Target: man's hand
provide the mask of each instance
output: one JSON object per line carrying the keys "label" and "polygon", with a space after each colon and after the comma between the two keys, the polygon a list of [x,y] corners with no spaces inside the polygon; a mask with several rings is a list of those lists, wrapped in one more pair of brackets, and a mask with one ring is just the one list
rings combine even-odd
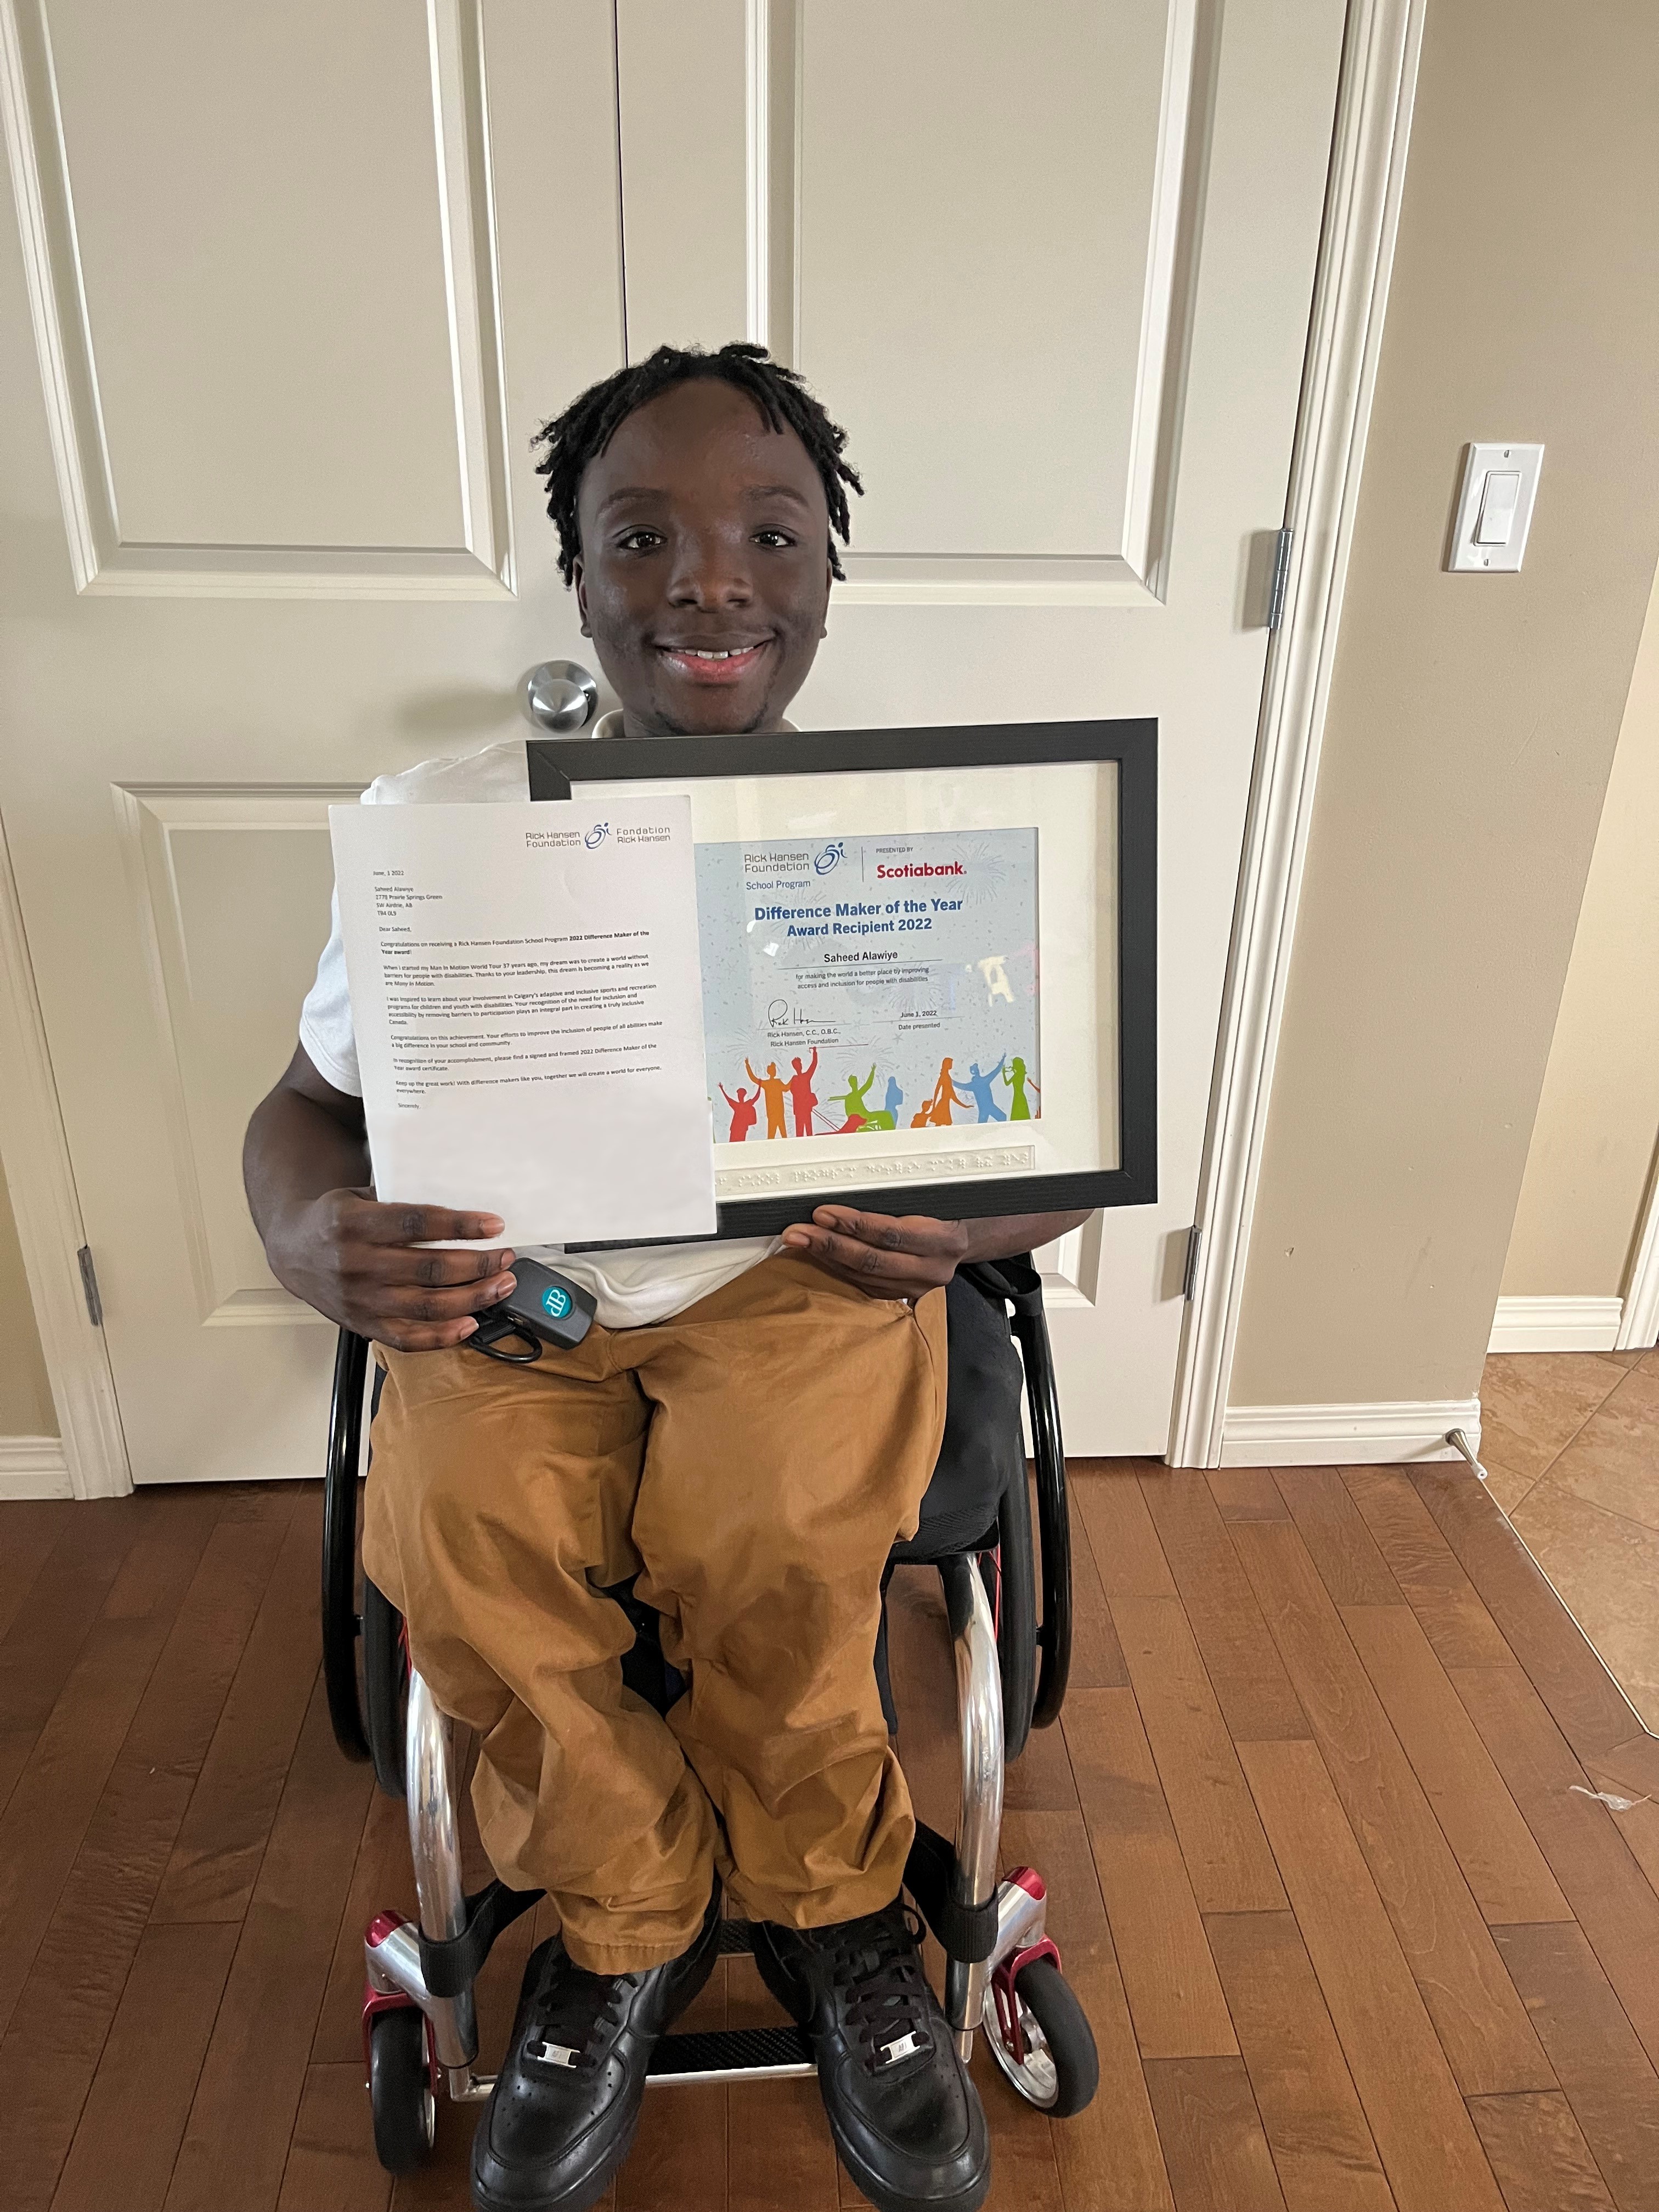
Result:
{"label": "man's hand", "polygon": [[852,1284],[873,1297],[914,1301],[951,1281],[959,1263],[969,1256],[968,1225],[926,1217],[896,1218],[835,1206],[817,1207],[811,1224],[793,1224],[781,1233],[784,1248],[810,1260],[828,1273]]}
{"label": "man's hand", "polygon": [[354,1331],[392,1348],[410,1352],[450,1347],[463,1342],[477,1328],[474,1316],[509,1295],[514,1285],[512,1250],[420,1249],[433,1240],[497,1237],[505,1226],[501,1218],[430,1206],[380,1204],[363,1188],[337,1188],[283,1208],[266,1231],[267,1257],[280,1282],[306,1303]]}

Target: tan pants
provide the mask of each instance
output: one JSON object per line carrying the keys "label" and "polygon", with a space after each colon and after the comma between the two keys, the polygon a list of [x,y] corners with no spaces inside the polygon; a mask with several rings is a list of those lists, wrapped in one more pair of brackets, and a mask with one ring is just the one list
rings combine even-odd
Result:
{"label": "tan pants", "polygon": [[[442,1708],[482,1735],[472,1795],[486,1850],[504,1881],[550,1893],[574,1958],[594,1971],[628,1972],[675,1958],[693,1937],[717,1867],[738,1912],[799,1926],[823,1925],[880,1908],[896,1894],[914,1827],[908,1796],[889,1741],[873,1673],[881,1575],[891,1543],[913,1532],[942,1435],[945,1393],[945,1299],[935,1291],[916,1306],[867,1297],[799,1259],[779,1254],[665,1323],[612,1333],[596,1325],[574,1352],[547,1346],[536,1365],[515,1370],[471,1351],[382,1354],[388,1373],[374,1428],[363,1545],[366,1571],[406,1616],[411,1657]],[[666,1720],[623,1686],[620,1661],[634,1632],[602,1588],[638,1573],[635,1595],[662,1613],[664,1653],[691,1681]]]}

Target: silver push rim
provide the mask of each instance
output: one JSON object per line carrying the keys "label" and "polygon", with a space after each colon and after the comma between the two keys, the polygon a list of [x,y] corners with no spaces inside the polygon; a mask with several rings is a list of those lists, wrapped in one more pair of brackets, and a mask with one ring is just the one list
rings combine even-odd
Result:
{"label": "silver push rim", "polygon": [[1013,1992],[1024,2045],[1024,2058],[1018,2061],[1004,2039],[993,1984],[988,1981],[983,2004],[983,2024],[989,2046],[997,2063],[1017,2091],[1029,2103],[1040,2109],[1050,2109],[1059,2099],[1059,2080],[1054,2061],[1040,2024],[1020,1995],[1017,1981]]}

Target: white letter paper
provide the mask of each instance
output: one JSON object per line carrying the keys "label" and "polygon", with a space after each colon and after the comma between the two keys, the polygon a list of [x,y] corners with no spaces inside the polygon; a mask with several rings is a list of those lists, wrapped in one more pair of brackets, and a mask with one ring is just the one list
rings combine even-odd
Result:
{"label": "white letter paper", "polygon": [[709,1236],[716,1227],[698,953],[697,914],[690,799],[672,795],[592,806],[579,802],[336,806],[330,812],[343,934],[377,1197],[500,1214],[511,1245]]}

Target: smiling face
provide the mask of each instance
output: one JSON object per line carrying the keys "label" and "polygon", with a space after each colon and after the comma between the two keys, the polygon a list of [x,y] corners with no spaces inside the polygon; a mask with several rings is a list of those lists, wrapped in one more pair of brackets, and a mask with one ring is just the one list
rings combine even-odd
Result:
{"label": "smiling face", "polygon": [[774,432],[750,398],[721,380],[705,377],[678,385],[627,417],[580,480],[578,510],[582,550],[574,572],[583,628],[623,707],[629,736],[733,733],[775,730],[806,677],[823,630],[830,589],[828,508],[817,470],[793,431]]}

